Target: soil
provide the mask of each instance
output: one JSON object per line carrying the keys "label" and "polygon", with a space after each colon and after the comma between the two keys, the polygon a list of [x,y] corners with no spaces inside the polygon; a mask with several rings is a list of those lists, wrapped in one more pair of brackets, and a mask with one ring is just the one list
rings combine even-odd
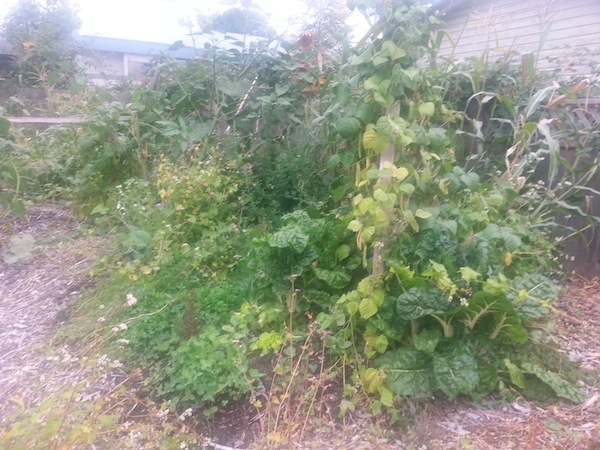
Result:
{"label": "soil", "polygon": [[[290,449],[474,449],[479,450],[600,449],[600,279],[575,278],[569,281],[557,306],[554,339],[570,360],[579,362],[585,374],[579,385],[588,398],[580,406],[556,400],[549,402],[531,402],[515,395],[511,401],[490,399],[473,402],[466,399],[451,401],[441,399],[417,404],[400,426],[391,427],[356,414],[344,424],[332,418],[304,435],[303,442],[295,443]],[[48,204],[31,208],[25,220],[0,218],[0,288],[0,438],[3,424],[14,413],[40,404],[49,393],[68,389],[81,374],[76,358],[59,370],[52,361],[68,359],[68,349],[52,346],[52,337],[68,318],[64,311],[82,300],[81,291],[94,283],[89,271],[106,251],[106,240],[86,233],[79,222],[63,207]],[[240,414],[226,414],[207,432],[213,437],[207,448],[227,449],[233,446],[248,448],[258,432],[257,423],[247,408],[239,408]],[[113,377],[104,377],[103,393],[119,385],[128,386],[124,381],[138,377],[141,371],[136,369],[136,377],[115,371]],[[135,400],[135,388],[131,387],[133,410],[144,404],[144,400]],[[116,448],[97,444],[85,448]]]}

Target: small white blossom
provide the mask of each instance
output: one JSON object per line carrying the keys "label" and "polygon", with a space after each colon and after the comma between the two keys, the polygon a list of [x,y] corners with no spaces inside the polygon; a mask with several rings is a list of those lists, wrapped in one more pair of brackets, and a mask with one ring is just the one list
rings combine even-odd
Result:
{"label": "small white blossom", "polygon": [[112,331],[116,333],[118,332],[127,330],[128,328],[127,324],[123,323],[122,323],[117,326],[112,328]]}
{"label": "small white blossom", "polygon": [[460,301],[461,306],[468,306],[469,304],[466,298],[462,297],[461,296]]}
{"label": "small white blossom", "polygon": [[105,322],[106,320],[106,318],[104,317],[99,317],[97,320],[97,322]]}
{"label": "small white blossom", "polygon": [[138,301],[137,298],[130,293],[129,292],[126,296],[128,306],[134,306],[137,302]]}
{"label": "small white blossom", "polygon": [[185,421],[186,417],[191,417],[192,413],[192,409],[191,408],[187,408],[179,417],[180,422],[181,421]]}
{"label": "small white blossom", "polygon": [[128,345],[130,341],[127,339],[120,339],[116,341],[118,342],[118,343],[122,345]]}

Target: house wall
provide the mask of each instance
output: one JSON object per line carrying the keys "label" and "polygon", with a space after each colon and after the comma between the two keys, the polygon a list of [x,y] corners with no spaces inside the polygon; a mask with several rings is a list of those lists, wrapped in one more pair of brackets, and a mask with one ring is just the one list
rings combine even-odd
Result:
{"label": "house wall", "polygon": [[[563,75],[580,74],[588,76],[598,75],[586,64],[582,65],[580,60],[583,55],[587,61],[591,59],[600,62],[600,0],[468,0],[455,10],[450,10],[442,19],[446,23],[440,27],[450,33],[456,45],[454,47],[450,39],[444,39],[439,56],[450,56],[459,61],[471,57],[479,57],[488,49],[491,57],[500,57],[509,54],[520,55],[532,52],[539,55],[538,68],[548,69],[561,68]],[[543,48],[539,50],[541,43],[544,39]]]}
{"label": "house wall", "polygon": [[80,58],[80,62],[85,69],[85,73],[94,84],[101,85],[109,84],[112,81],[124,80],[126,76],[126,71],[124,61],[124,54],[116,52],[90,51],[84,56]]}

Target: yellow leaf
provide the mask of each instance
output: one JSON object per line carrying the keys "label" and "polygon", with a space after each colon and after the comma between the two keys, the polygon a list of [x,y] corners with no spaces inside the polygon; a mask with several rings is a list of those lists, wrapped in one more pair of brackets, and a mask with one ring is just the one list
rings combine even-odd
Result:
{"label": "yellow leaf", "polygon": [[512,263],[512,253],[508,252],[504,255],[504,263],[506,266],[510,266]]}
{"label": "yellow leaf", "polygon": [[10,401],[20,406],[22,410],[25,410],[25,406],[24,402],[20,396],[18,395],[14,395],[14,396],[10,398]]}
{"label": "yellow leaf", "polygon": [[269,433],[267,436],[267,440],[273,442],[282,442],[282,438],[281,433],[277,432],[273,433]]}
{"label": "yellow leaf", "polygon": [[444,195],[448,195],[448,189],[447,180],[440,180],[439,185],[438,185],[440,190]]}
{"label": "yellow leaf", "polygon": [[370,130],[364,131],[362,140],[363,142],[363,146],[368,149],[372,149],[376,140],[377,140],[378,136],[376,130],[372,129]]}
{"label": "yellow leaf", "polygon": [[379,388],[380,400],[383,406],[392,407],[394,398],[393,393],[386,388],[382,386]]}
{"label": "yellow leaf", "polygon": [[136,274],[130,274],[129,276],[129,280],[132,281],[136,281],[138,278]]}

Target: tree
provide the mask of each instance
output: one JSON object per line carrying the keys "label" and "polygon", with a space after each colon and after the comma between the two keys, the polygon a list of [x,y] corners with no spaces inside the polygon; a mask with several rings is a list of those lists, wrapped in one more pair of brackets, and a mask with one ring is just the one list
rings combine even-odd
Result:
{"label": "tree", "polygon": [[304,0],[306,13],[304,15],[302,29],[303,33],[311,33],[315,40],[315,44],[318,48],[335,49],[339,49],[348,38],[350,34],[350,28],[346,22],[351,13],[344,0]]}
{"label": "tree", "polygon": [[270,37],[274,35],[276,31],[269,25],[267,16],[259,9],[250,5],[243,5],[239,7],[230,8],[223,12],[209,17],[199,17],[199,22],[207,22],[207,26],[201,28],[208,28],[212,31],[217,31],[225,33],[234,33],[264,37]]}
{"label": "tree", "polygon": [[76,11],[67,0],[20,0],[10,11],[6,16],[0,28],[1,33],[11,46],[16,59],[16,65],[14,74],[19,84],[33,86],[40,85],[67,86],[78,70],[75,61],[78,51],[75,35],[81,24]]}

